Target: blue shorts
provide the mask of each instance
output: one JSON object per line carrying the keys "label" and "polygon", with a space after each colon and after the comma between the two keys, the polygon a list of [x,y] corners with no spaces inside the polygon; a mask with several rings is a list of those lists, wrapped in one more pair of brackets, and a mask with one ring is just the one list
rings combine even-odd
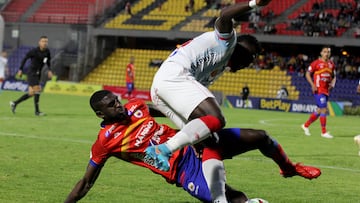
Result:
{"label": "blue shorts", "polygon": [[177,182],[178,186],[180,186],[191,195],[196,198],[204,202],[211,202],[211,194],[203,174],[202,167],[202,160],[199,158],[197,158],[194,149],[191,147],[187,147],[182,159],[179,163],[178,167],[179,171],[178,173]]}
{"label": "blue shorts", "polygon": [[327,106],[328,96],[324,94],[314,94],[315,102],[316,100],[316,105],[320,108],[326,108]]}
{"label": "blue shorts", "polygon": [[128,92],[135,90],[134,89],[134,83],[130,82],[127,82],[126,85]]}
{"label": "blue shorts", "polygon": [[[191,147],[187,147],[183,156],[178,166],[178,171],[177,184],[190,194],[203,202],[211,202],[211,193],[208,187],[202,171],[202,160],[196,157],[195,150]],[[229,159],[235,156],[245,152],[249,150],[249,149],[245,143],[241,143],[240,139],[240,128],[230,128],[228,129],[223,129],[218,133],[219,137],[219,142],[212,146],[220,149],[223,159]]]}

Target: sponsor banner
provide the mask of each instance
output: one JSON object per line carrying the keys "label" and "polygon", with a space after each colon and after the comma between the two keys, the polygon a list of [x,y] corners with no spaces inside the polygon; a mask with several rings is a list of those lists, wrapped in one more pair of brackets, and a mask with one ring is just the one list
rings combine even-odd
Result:
{"label": "sponsor banner", "polygon": [[[287,100],[278,99],[260,98],[253,98],[255,97],[250,98],[244,103],[241,98],[242,97],[236,96],[226,96],[225,107],[236,108],[249,108],[256,109],[271,110],[287,112],[310,113],[316,111],[317,105],[310,101],[305,101],[297,100],[299,101]],[[328,102],[329,115],[334,116],[339,116],[343,115],[344,104],[345,102],[334,102],[330,101],[332,102]]]}
{"label": "sponsor banner", "polygon": [[237,96],[226,96],[225,106],[232,108],[242,108],[259,109],[259,102],[260,98],[254,98],[252,97],[245,101],[243,101],[241,97]]}
{"label": "sponsor banner", "polygon": [[261,98],[260,101],[260,109],[271,110],[282,111],[289,112],[291,109],[291,100],[272,99],[265,98]]}
{"label": "sponsor banner", "polygon": [[[116,86],[105,86],[107,85],[103,86],[103,89],[108,90],[120,96],[121,96],[122,99],[129,99],[129,97],[127,94],[127,89],[126,87]],[[151,101],[150,92],[150,91],[141,90],[137,90],[135,89],[132,93],[131,97],[141,99],[147,101]]]}
{"label": "sponsor banner", "polygon": [[46,93],[63,94],[72,95],[85,96],[89,96],[96,91],[101,90],[103,86],[99,85],[94,85],[77,83],[73,82],[59,81],[48,81],[45,86],[44,91]]}
{"label": "sponsor banner", "polygon": [[21,80],[9,79],[11,80],[4,80],[2,84],[1,85],[1,89],[6,90],[21,91],[26,92],[28,89],[28,85],[25,81]]}
{"label": "sponsor banner", "polygon": [[317,107],[317,105],[312,102],[295,101],[293,101],[291,108],[291,112],[296,112],[307,113],[311,113],[315,111],[316,111]]}

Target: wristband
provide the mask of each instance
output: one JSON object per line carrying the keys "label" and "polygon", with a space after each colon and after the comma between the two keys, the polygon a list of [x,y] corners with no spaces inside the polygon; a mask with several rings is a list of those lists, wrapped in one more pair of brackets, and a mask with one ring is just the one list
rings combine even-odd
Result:
{"label": "wristband", "polygon": [[249,3],[249,7],[252,8],[256,8],[257,7],[256,0],[250,0]]}

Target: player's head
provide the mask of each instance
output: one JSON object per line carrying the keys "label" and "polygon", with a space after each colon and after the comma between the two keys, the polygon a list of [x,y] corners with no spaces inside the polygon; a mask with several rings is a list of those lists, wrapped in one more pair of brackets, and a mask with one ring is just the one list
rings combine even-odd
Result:
{"label": "player's head", "polygon": [[253,36],[249,35],[242,35],[237,38],[237,43],[234,51],[229,62],[229,66],[231,67],[231,71],[234,72],[249,66],[254,60],[261,50],[261,46],[257,39]]}
{"label": "player's head", "polygon": [[135,58],[136,57],[132,56],[130,58],[130,62],[132,65],[135,61]]}
{"label": "player's head", "polygon": [[320,55],[323,60],[327,60],[330,59],[331,54],[331,50],[330,46],[323,46],[321,50]]}
{"label": "player's head", "polygon": [[48,46],[48,40],[47,36],[41,36],[38,43],[40,48],[41,50],[42,48],[42,50],[47,48]]}
{"label": "player's head", "polygon": [[121,121],[125,121],[127,117],[128,119],[127,111],[121,103],[116,95],[115,95],[111,92],[107,90],[100,90],[92,94],[90,101],[90,105],[98,117],[110,122],[116,121],[120,122]]}

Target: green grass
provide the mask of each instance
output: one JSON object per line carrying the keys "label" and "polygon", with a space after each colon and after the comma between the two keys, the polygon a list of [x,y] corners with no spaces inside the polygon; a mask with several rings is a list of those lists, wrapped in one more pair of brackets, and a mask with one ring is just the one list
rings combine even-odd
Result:
{"label": "green grass", "polygon": [[[41,110],[49,114],[43,118],[34,116],[33,99],[26,101],[18,106],[16,116],[10,112],[9,101],[17,98],[23,93],[19,92],[2,91],[0,97],[0,202],[8,203],[17,202],[34,202],[39,203],[62,202],[75,184],[83,175],[88,162],[90,148],[97,135],[100,120],[94,115],[89,106],[87,97],[70,96],[46,94],[41,95],[40,104]],[[281,143],[285,151],[294,162],[300,162],[320,167],[323,173],[318,179],[310,181],[300,177],[282,178],[279,174],[279,170],[272,160],[264,157],[256,150],[225,161],[228,183],[234,187],[247,193],[249,197],[261,197],[272,203],[339,202],[360,202],[359,194],[360,172],[360,159],[357,146],[353,143],[353,136],[360,134],[360,118],[352,116],[334,117],[328,117],[328,128],[335,137],[331,140],[320,137],[319,121],[313,124],[310,129],[313,135],[309,137],[303,135],[299,125],[308,118],[308,114],[288,113],[269,111],[235,109],[223,108],[229,127],[238,127],[264,129]],[[154,174],[148,170],[131,165],[112,158],[108,161],[94,187],[81,202],[135,202],[139,203],[158,202],[199,202],[181,189],[166,183],[163,178]],[[169,123],[168,119],[158,119],[159,121]]]}

